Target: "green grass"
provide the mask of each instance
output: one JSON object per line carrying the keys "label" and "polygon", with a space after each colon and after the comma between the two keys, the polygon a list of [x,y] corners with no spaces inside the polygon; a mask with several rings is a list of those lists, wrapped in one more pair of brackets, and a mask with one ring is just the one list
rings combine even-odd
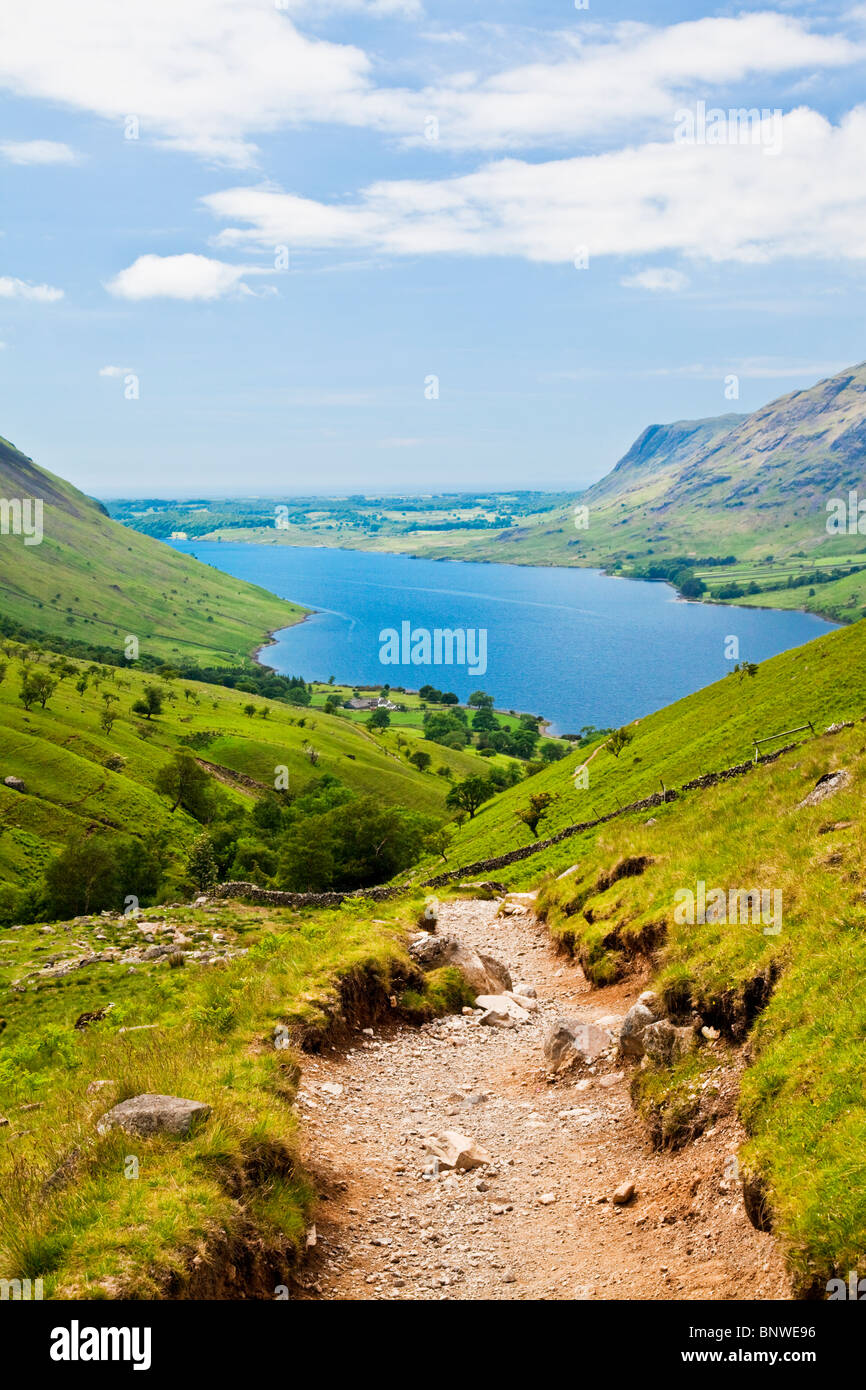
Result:
{"label": "green grass", "polygon": [[[353,903],[329,913],[263,912],[233,904],[207,913],[189,909],[151,912],[149,918],[181,929],[201,945],[217,926],[229,948],[244,947],[249,954],[221,964],[170,968],[164,961],[140,963],[132,976],[121,963],[80,969],[56,980],[35,974],[44,958],[77,955],[80,943],[103,949],[97,930],[122,948],[140,939],[134,919],[101,918],[55,926],[48,935],[35,926],[0,936],[0,997],[8,1025],[0,1040],[0,1112],[10,1123],[0,1128],[0,1277],[43,1278],[46,1298],[160,1297],[185,1287],[195,1253],[219,1264],[221,1241],[258,1253],[258,1283],[231,1295],[273,1297],[274,1284],[284,1282],[313,1209],[313,1191],[298,1162],[294,1101],[299,1074],[295,1051],[274,1045],[278,1024],[292,1037],[323,1037],[340,1011],[340,981],[353,981],[348,996],[384,1000],[416,983],[417,972],[404,953],[401,909],[377,906],[380,921],[370,921],[369,904]],[[95,1123],[112,1103],[143,1092],[174,1094],[211,1104],[211,1120],[187,1140],[137,1140],[115,1132],[100,1138]],[[459,982],[442,979],[421,991],[416,1016],[441,1010],[460,993]],[[103,1022],[74,1030],[77,1014],[109,1002],[116,1005]],[[69,1180],[46,1192],[45,1180],[69,1160]],[[87,1085],[94,1079],[111,1079],[111,1090],[88,1096]],[[120,1028],[154,1023],[159,1028],[123,1033]],[[12,981],[24,982],[24,993],[11,989]]]}
{"label": "green grass", "polygon": [[[591,981],[602,985],[654,957],[657,970],[654,986],[686,1021],[693,1007],[732,1043],[749,1039],[752,1061],[742,1083],[741,1112],[750,1137],[739,1161],[763,1180],[797,1288],[820,1288],[832,1273],[856,1267],[866,1242],[866,889],[862,809],[866,780],[866,729],[858,722],[853,729],[809,741],[771,765],[653,811],[625,817],[559,849],[580,867],[559,882],[550,872],[538,900],[552,933],[579,956]],[[766,935],[761,924],[682,923],[675,918],[676,892],[695,888],[700,879],[709,887],[779,890],[783,905],[782,932]],[[672,1139],[689,1121],[698,1079],[711,1062],[705,1054],[682,1062],[672,1071],[642,1073],[637,1084],[638,1103]],[[814,808],[794,809],[820,776],[839,767],[850,769],[852,785]],[[643,872],[606,886],[603,874],[625,858],[649,859]]]}

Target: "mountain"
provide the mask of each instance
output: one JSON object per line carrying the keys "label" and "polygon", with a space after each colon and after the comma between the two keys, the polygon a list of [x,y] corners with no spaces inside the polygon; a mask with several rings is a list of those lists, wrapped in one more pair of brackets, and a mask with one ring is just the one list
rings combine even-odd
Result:
{"label": "mountain", "polygon": [[84,642],[92,647],[123,649],[127,636],[137,637],[141,655],[202,666],[240,665],[271,631],[301,619],[304,610],[280,600],[260,588],[229,577],[111,520],[100,504],[37,465],[4,439],[0,439],[0,504],[42,499],[42,542],[28,545],[24,534],[13,534],[8,516],[0,540],[0,608],[3,616],[29,630]]}
{"label": "mountain", "polygon": [[[671,554],[718,553],[721,539],[741,558],[757,558],[768,545],[775,552],[804,547],[810,554],[833,545],[826,529],[827,501],[863,484],[866,455],[866,362],[808,388],[790,393],[745,416],[726,415],[713,420],[650,427],[609,474],[583,494],[581,502],[598,510],[598,527],[618,550],[638,543],[660,545]],[[864,550],[860,537],[846,538],[838,548]]]}
{"label": "mountain", "polygon": [[655,424],[647,427],[612,470],[591,489],[593,498],[618,497],[632,487],[644,485],[649,481],[660,481],[666,477],[675,478],[681,468],[687,466],[701,453],[729,434],[742,417],[732,414],[694,421],[681,421],[666,425]]}

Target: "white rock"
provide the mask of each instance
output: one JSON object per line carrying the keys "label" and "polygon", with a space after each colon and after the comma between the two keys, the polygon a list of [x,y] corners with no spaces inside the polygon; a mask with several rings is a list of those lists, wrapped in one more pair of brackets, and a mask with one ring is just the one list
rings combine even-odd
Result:
{"label": "white rock", "polygon": [[440,1168],[466,1170],[490,1164],[492,1160],[491,1155],[473,1140],[458,1131],[451,1130],[428,1136],[424,1141],[425,1146],[438,1159]]}

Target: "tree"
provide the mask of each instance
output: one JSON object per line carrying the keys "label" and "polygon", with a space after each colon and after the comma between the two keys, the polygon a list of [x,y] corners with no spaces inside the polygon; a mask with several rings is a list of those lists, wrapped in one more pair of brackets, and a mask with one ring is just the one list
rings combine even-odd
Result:
{"label": "tree", "polygon": [[499,729],[500,725],[490,706],[484,705],[478,707],[473,717],[472,726],[475,730],[487,732]]}
{"label": "tree", "polygon": [[193,755],[187,752],[176,753],[170,763],[159,770],[155,783],[156,790],[160,793],[173,798],[172,813],[180,806],[201,822],[208,818],[212,809],[212,800],[210,780],[207,774],[200,766]]}
{"label": "tree", "polygon": [[431,762],[431,755],[423,750],[418,750],[409,755],[409,761],[421,772],[426,771]]}
{"label": "tree", "polygon": [[471,707],[492,709],[494,706],[494,697],[489,695],[479,690],[472,693],[469,697],[467,704]]}
{"label": "tree", "polygon": [[619,754],[632,740],[634,736],[632,732],[624,726],[613,731],[607,741],[607,745],[614,756],[618,758]]}
{"label": "tree", "polygon": [[57,918],[95,912],[108,908],[121,908],[127,895],[143,901],[155,899],[167,861],[165,842],[158,836],[148,836],[141,840],[112,834],[98,833],[91,836],[79,833],[73,835],[58,856],[49,862],[45,874],[45,888],[50,916]]}
{"label": "tree", "polygon": [[454,826],[446,824],[439,826],[427,836],[424,847],[427,851],[435,853],[447,863],[447,852],[454,837]]}
{"label": "tree", "polygon": [[538,751],[539,755],[543,762],[548,763],[554,762],[562,758],[567,751],[562,745],[552,741],[547,741],[542,743]]}
{"label": "tree", "polygon": [[384,729],[390,726],[390,716],[387,710],[378,706],[371,713],[367,722],[370,727],[376,729]]}
{"label": "tree", "polygon": [[317,815],[302,816],[292,825],[282,841],[278,875],[279,886],[296,891],[320,891],[324,889],[363,886],[384,882],[417,859],[435,826],[431,818],[383,803],[380,798],[372,796],[351,797]]}
{"label": "tree", "polygon": [[149,721],[153,714],[162,714],[162,693],[156,686],[148,685],[144,687],[143,697],[133,703],[132,710],[135,714],[143,714]]}
{"label": "tree", "polygon": [[246,703],[243,708],[245,715],[250,719],[254,717],[256,712],[256,706],[252,703]]}
{"label": "tree", "polygon": [[210,836],[205,833],[198,837],[194,842],[187,857],[186,868],[196,888],[202,893],[215,885],[217,881],[217,869],[213,844]]}
{"label": "tree", "polygon": [[529,805],[516,811],[516,815],[530,830],[534,838],[538,838],[538,825],[555,799],[553,794],[546,792],[539,792],[530,796]]}
{"label": "tree", "polygon": [[480,806],[494,795],[495,789],[488,780],[477,776],[472,776],[450,788],[446,796],[446,807],[466,811],[472,820]]}
{"label": "tree", "polygon": [[0,661],[0,683],[2,683],[5,677],[8,667],[8,663],[5,661]]}
{"label": "tree", "polygon": [[100,716],[100,727],[106,734],[110,734],[118,716],[116,712],[112,710],[110,706],[106,705]]}

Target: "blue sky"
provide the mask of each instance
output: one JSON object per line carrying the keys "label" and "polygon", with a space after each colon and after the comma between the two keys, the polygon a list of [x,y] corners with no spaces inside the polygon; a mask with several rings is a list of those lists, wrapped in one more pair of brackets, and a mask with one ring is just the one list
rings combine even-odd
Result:
{"label": "blue sky", "polygon": [[[749,409],[865,357],[866,215],[865,6],[668,4],[452,2],[403,0],[153,0],[141,7],[105,0],[31,0],[0,15],[0,432],[47,467],[97,495],[192,495],[446,489],[581,488],[608,470],[647,423]],[[773,111],[742,142],[723,121],[713,142],[675,138],[678,120],[706,108]],[[438,377],[438,400],[425,397],[425,379]]]}

